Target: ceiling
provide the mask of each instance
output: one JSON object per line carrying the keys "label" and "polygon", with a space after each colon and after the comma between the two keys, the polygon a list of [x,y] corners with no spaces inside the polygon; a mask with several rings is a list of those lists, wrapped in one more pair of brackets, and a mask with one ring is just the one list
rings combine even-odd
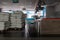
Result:
{"label": "ceiling", "polygon": [[14,9],[12,8],[17,9],[21,9],[25,7],[27,10],[35,10],[36,5],[38,1],[39,0],[19,0],[19,3],[12,3],[12,0],[0,0],[0,7],[1,7],[5,10],[6,9],[10,10],[8,9]]}
{"label": "ceiling", "polygon": [[[25,7],[27,10],[35,10],[36,6],[38,2],[38,0],[19,0],[19,3],[12,3],[12,0],[0,0],[0,7],[4,9],[5,10],[10,10],[8,9],[17,10],[18,9],[19,10]],[[60,0],[46,0],[46,3],[47,5],[56,4],[56,2],[60,2]]]}
{"label": "ceiling", "polygon": [[46,0],[46,3],[47,5],[57,3],[55,2],[60,2],[60,0]]}

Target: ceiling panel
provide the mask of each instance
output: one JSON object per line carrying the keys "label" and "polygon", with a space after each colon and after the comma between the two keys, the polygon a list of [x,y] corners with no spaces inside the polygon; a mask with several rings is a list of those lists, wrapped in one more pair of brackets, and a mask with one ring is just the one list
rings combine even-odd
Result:
{"label": "ceiling panel", "polygon": [[47,5],[52,4],[58,2],[60,2],[60,0],[46,0],[46,3]]}
{"label": "ceiling panel", "polygon": [[0,6],[7,7],[5,6],[12,7],[13,6],[14,7],[18,6],[16,7],[20,6],[18,7],[22,8],[22,6],[26,8],[27,9],[35,9],[36,4],[38,0],[19,0],[19,3],[12,3],[12,0],[0,0]]}

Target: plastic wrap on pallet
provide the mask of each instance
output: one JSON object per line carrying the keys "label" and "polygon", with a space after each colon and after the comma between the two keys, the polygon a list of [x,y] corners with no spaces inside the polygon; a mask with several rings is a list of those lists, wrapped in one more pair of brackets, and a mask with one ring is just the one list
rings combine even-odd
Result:
{"label": "plastic wrap on pallet", "polygon": [[1,12],[0,15],[0,21],[8,21],[9,17],[9,15],[10,14]]}
{"label": "plastic wrap on pallet", "polygon": [[0,31],[3,31],[4,29],[4,22],[0,22]]}
{"label": "plastic wrap on pallet", "polygon": [[[22,28],[22,24],[24,20],[22,16],[23,14],[23,12],[15,12],[15,14],[11,14],[11,27],[15,27]],[[22,20],[23,20],[23,21],[22,22]]]}

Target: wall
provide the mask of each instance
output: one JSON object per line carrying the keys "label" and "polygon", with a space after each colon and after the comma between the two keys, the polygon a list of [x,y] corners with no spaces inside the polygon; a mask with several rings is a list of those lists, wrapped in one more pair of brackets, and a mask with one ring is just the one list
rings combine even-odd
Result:
{"label": "wall", "polygon": [[47,8],[46,11],[47,11],[46,14],[47,18],[60,18],[60,3],[58,1],[57,4],[50,6],[45,7]]}
{"label": "wall", "polygon": [[59,3],[55,6],[55,10],[56,12],[60,12],[60,3]]}
{"label": "wall", "polygon": [[60,18],[60,3],[58,3],[55,7],[55,14],[56,18]]}
{"label": "wall", "polygon": [[55,10],[54,6],[47,6],[46,9],[46,17],[49,18],[54,18],[55,17],[54,14]]}

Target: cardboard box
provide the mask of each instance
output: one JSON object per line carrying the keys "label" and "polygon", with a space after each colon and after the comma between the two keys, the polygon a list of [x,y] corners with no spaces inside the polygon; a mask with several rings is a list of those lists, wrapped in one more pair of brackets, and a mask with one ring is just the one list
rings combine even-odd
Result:
{"label": "cardboard box", "polygon": [[41,33],[44,34],[60,34],[60,19],[43,19],[41,22]]}

